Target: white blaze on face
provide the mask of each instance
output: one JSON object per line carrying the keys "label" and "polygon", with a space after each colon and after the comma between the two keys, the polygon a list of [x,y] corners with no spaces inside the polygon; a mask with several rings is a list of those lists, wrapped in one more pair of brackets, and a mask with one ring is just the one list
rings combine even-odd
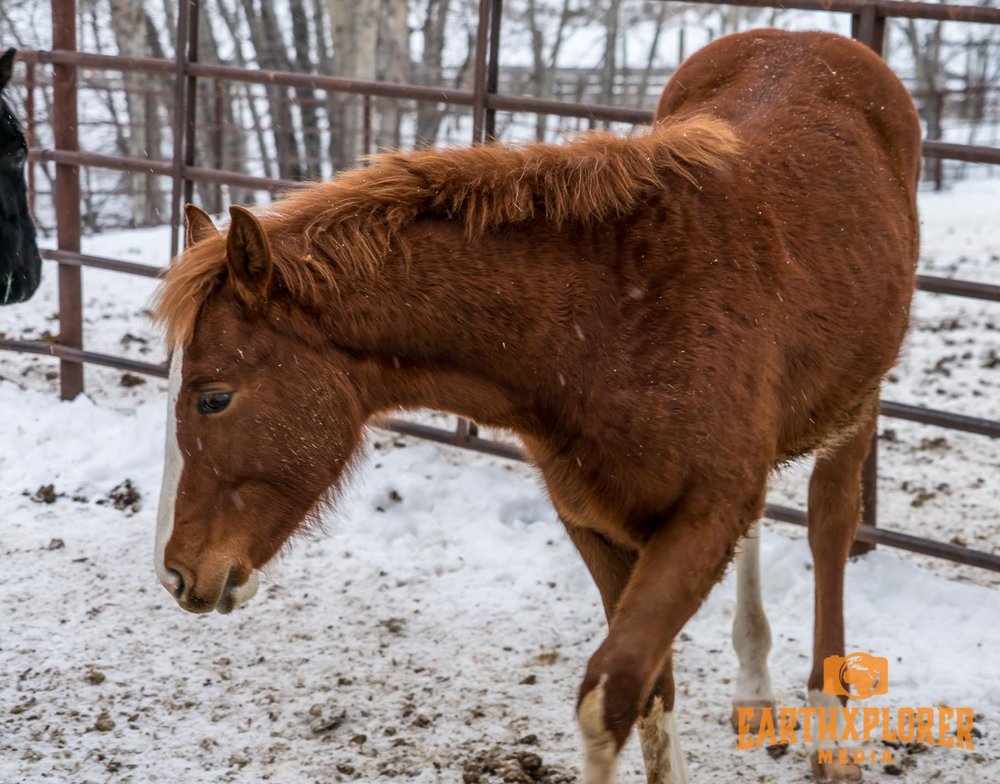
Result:
{"label": "white blaze on face", "polygon": [[164,470],[158,511],[155,552],[155,564],[157,575],[161,583],[172,595],[176,595],[177,591],[180,586],[178,575],[174,572],[167,569],[165,563],[165,550],[172,533],[174,522],[176,497],[183,466],[183,456],[180,450],[177,435],[176,407],[181,385],[183,354],[182,349],[178,346],[173,353],[169,371],[165,455]]}
{"label": "white blaze on face", "polygon": [[[173,532],[177,492],[184,465],[184,459],[178,443],[176,409],[182,381],[183,351],[178,346],[173,353],[169,370],[164,469],[158,512],[155,548],[155,567],[159,581],[170,594],[179,600],[177,594],[181,584],[179,575],[165,566],[165,550]],[[229,588],[221,599],[217,609],[225,614],[247,602],[255,595],[259,586],[259,576],[253,571],[243,585]]]}

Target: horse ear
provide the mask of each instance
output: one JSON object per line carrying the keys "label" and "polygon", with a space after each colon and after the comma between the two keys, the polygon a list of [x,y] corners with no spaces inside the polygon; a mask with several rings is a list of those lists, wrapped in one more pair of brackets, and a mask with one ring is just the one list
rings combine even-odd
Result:
{"label": "horse ear", "polygon": [[272,261],[269,241],[260,223],[253,213],[242,207],[234,205],[230,207],[231,220],[227,241],[227,262],[229,273],[229,279],[236,293],[246,306],[252,309],[260,309],[266,304],[272,276]]}
{"label": "horse ear", "polygon": [[185,204],[184,208],[185,220],[185,246],[190,247],[200,241],[219,233],[210,216],[201,209],[192,204]]}
{"label": "horse ear", "polygon": [[13,48],[9,48],[0,58],[0,89],[4,88],[11,78],[15,56],[17,50]]}

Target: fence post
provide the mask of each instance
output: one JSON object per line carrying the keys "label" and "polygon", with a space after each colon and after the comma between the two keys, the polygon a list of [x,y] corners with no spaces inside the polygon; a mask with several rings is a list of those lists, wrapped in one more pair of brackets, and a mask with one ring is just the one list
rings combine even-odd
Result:
{"label": "fence post", "polygon": [[[185,70],[186,96],[184,106],[184,128],[185,132],[184,149],[184,167],[193,167],[195,163],[196,144],[197,100],[197,78],[187,72],[187,64],[198,62],[199,38],[200,0],[189,0],[189,16]],[[182,175],[183,187],[183,198],[185,202],[192,202],[195,182]]]}
{"label": "fence post", "polygon": [[485,124],[488,84],[488,73],[487,60],[489,36],[493,0],[480,0],[474,62],[473,109],[473,144],[479,144],[485,142]]}
{"label": "fence post", "polygon": [[885,40],[886,18],[878,13],[878,8],[875,2],[870,0],[858,13],[852,14],[852,37],[870,47],[881,57],[883,56]]}
{"label": "fence post", "polygon": [[[885,44],[886,18],[878,13],[877,5],[870,0],[858,13],[852,15],[852,37],[866,45],[882,58]],[[877,527],[878,427],[877,422],[868,455],[862,468],[861,480],[862,524]],[[850,551],[851,556],[862,555],[875,549],[875,544],[855,540]]]}
{"label": "fence post", "polygon": [[[502,0],[480,0],[474,66],[473,133],[472,144],[481,144],[495,136],[495,111],[487,106],[488,95],[497,92],[500,18],[502,14]],[[455,437],[458,443],[467,443],[479,434],[476,424],[463,418],[458,418]]]}
{"label": "fence post", "polygon": [[[156,102],[151,84],[146,83],[144,89],[145,145],[148,157],[159,158],[159,152],[157,142],[159,138],[159,120]],[[157,178],[151,173],[145,173],[144,178],[144,206],[143,225],[150,226],[160,224],[157,193]]]}
{"label": "fence post", "polygon": [[366,94],[362,97],[362,151],[365,156],[372,154],[372,100],[370,95]]}
{"label": "fence post", "polygon": [[[927,123],[933,129],[933,133],[929,132],[929,136],[941,137],[939,131],[942,125],[945,94],[943,89],[932,90],[927,100],[932,103],[931,116],[937,118],[935,124]],[[936,156],[931,158],[925,158],[924,162],[925,168],[928,172],[929,178],[933,180],[935,191],[942,191],[944,182],[944,159]]]}
{"label": "fence post", "polygon": [[[503,6],[503,0],[492,0],[492,9],[490,26],[489,49],[486,78],[486,93],[484,100],[498,92],[500,35]],[[484,123],[485,139],[490,140],[496,140],[496,110],[485,105],[485,119]]]}
{"label": "fence post", "polygon": [[[495,14],[499,15],[499,0],[480,0],[474,64],[473,130],[472,141],[473,145],[485,143],[488,133],[491,137],[495,120],[490,118],[487,103],[487,98],[490,91],[491,77],[495,63],[495,58],[489,58],[491,40],[490,31]],[[474,423],[459,416],[457,423],[455,437],[458,444],[466,443],[477,435],[478,429]],[[498,37],[495,32],[491,41],[498,41]]]}
{"label": "fence post", "polygon": [[[36,81],[35,63],[29,61],[26,65],[25,82],[26,91],[25,106],[26,118],[25,122],[26,136],[26,142],[29,149],[36,147],[35,108],[34,97]],[[26,167],[26,178],[29,213],[35,218],[36,197],[35,192],[35,161],[29,157]]]}
{"label": "fence post", "polygon": [[[222,170],[224,166],[224,142],[223,129],[226,111],[225,100],[225,95],[221,79],[214,79],[213,84],[214,99],[213,103],[214,123],[212,129],[213,169]],[[212,201],[208,211],[216,214],[222,211],[222,185],[217,182],[212,191]]]}
{"label": "fence post", "polygon": [[178,4],[177,37],[175,46],[174,95],[173,149],[172,158],[173,168],[171,202],[171,257],[177,256],[179,249],[182,204],[185,127],[185,104],[186,100],[185,81],[187,70],[187,51],[192,0],[181,0]]}
{"label": "fence post", "polygon": [[[75,152],[79,151],[77,99],[77,69],[75,65],[59,63],[53,65],[53,131],[56,150]],[[75,164],[56,163],[55,206],[57,221],[57,245],[59,250],[79,253],[81,232],[80,187],[79,166]],[[74,348],[82,348],[83,327],[82,310],[82,278],[81,268],[60,263],[58,267],[59,311],[59,344]],[[52,0],[53,50],[76,51],[76,0]],[[60,395],[63,400],[71,400],[84,391],[83,364],[62,359],[60,363]]]}

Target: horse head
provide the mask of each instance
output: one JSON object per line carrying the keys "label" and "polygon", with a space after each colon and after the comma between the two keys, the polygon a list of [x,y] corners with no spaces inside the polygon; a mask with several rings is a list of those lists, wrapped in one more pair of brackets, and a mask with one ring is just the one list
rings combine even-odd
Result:
{"label": "horse head", "polygon": [[184,609],[192,612],[229,611],[253,597],[258,583],[256,574],[330,497],[329,489],[338,484],[359,445],[366,415],[359,395],[357,362],[328,343],[320,332],[289,305],[273,269],[270,240],[255,215],[240,207],[232,207],[228,234],[220,235],[208,216],[190,205],[187,209],[188,251],[175,263],[172,275],[183,276],[190,265],[216,264],[220,277],[199,308],[186,340],[174,345],[170,367],[166,462],[157,523],[156,565],[159,579]]}
{"label": "horse head", "polygon": [[1,93],[11,78],[16,49],[10,48],[0,58],[0,304],[11,304],[29,299],[38,287],[41,276],[41,261],[36,244],[36,234],[28,208],[25,178],[25,166],[28,151],[27,144],[19,123]]}

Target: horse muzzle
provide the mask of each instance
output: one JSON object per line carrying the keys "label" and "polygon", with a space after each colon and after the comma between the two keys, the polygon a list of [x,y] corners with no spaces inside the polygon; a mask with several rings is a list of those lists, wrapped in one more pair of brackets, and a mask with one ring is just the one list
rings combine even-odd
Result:
{"label": "horse muzzle", "polygon": [[256,572],[250,572],[242,582],[238,582],[238,575],[242,570],[233,565],[221,571],[213,569],[213,574],[199,577],[195,572],[175,564],[168,564],[159,575],[161,584],[174,598],[182,609],[194,613],[201,614],[217,611],[221,614],[228,614],[238,607],[248,602],[257,592],[259,585],[259,578]]}

